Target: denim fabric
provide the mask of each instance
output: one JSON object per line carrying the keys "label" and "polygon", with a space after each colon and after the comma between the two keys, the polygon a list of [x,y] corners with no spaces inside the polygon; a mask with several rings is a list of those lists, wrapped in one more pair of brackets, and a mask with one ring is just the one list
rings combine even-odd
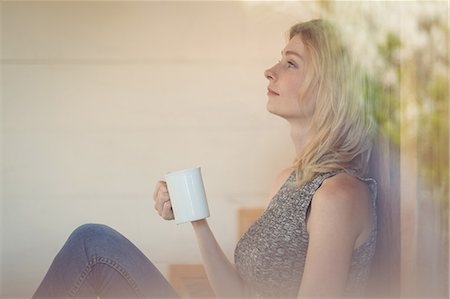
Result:
{"label": "denim fabric", "polygon": [[150,261],[138,248],[122,235],[108,226],[97,224],[86,224],[77,228],[70,236],[63,247],[55,258],[42,282],[32,298],[70,298],[74,297],[83,298],[106,298],[110,297],[127,298],[178,298],[177,294],[154,265]]}

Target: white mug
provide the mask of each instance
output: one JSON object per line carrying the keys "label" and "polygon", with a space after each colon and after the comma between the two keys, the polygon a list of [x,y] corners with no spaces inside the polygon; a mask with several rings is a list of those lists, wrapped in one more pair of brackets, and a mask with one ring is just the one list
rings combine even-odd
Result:
{"label": "white mug", "polygon": [[200,167],[196,167],[173,172],[169,172],[165,177],[176,224],[180,224],[206,218],[210,216]]}

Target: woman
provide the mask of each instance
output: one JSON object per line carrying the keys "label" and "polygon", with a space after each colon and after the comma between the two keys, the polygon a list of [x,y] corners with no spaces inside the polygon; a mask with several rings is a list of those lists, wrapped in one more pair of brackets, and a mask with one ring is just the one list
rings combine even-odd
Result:
{"label": "woman", "polygon": [[[281,60],[264,73],[269,82],[267,110],[289,122],[296,153],[296,164],[281,172],[274,184],[266,211],[249,229],[238,242],[235,253],[235,265],[228,260],[213,236],[206,219],[192,222],[210,283],[218,297],[292,297],[361,295],[368,277],[371,261],[375,250],[377,223],[375,204],[376,196],[376,182],[366,177],[372,145],[373,125],[366,111],[358,78],[338,35],[329,24],[320,19],[294,25],[290,31],[289,41],[282,52]],[[151,263],[134,245],[110,228],[99,225],[85,225],[75,231],[56,258],[34,297],[65,296],[176,297],[175,292]],[[165,183],[161,181],[156,184],[154,196],[155,208],[163,219],[173,219],[169,194]]]}

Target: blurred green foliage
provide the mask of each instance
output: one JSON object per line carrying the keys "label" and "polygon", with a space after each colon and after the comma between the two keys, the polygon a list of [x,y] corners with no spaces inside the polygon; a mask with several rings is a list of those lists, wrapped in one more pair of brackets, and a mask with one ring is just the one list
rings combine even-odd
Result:
{"label": "blurred green foliage", "polygon": [[[398,34],[389,31],[382,42],[378,44],[377,51],[382,60],[382,67],[369,75],[366,75],[366,98],[371,102],[374,116],[382,133],[389,137],[394,144],[400,145],[401,138],[408,143],[408,138],[417,138],[417,142],[410,143],[417,144],[417,159],[420,176],[433,200],[437,201],[441,207],[444,215],[443,221],[448,221],[449,195],[449,74],[448,44],[449,38],[448,27],[442,19],[429,17],[417,20],[419,29],[426,38],[424,46],[408,52],[410,56],[400,56],[405,47]],[[414,84],[408,92],[412,94],[411,98],[402,99],[402,80],[408,80]],[[395,80],[385,80],[388,72],[395,74]],[[413,119],[405,118],[406,113],[413,113]]]}

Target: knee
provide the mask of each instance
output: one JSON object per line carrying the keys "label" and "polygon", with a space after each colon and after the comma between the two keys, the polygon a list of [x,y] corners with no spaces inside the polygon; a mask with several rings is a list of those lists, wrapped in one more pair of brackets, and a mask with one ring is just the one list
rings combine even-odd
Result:
{"label": "knee", "polygon": [[108,226],[101,224],[94,224],[90,223],[88,224],[84,224],[75,229],[72,233],[69,238],[69,242],[80,242],[84,243],[99,240],[106,238],[109,238],[114,235],[119,234],[115,230]]}
{"label": "knee", "polygon": [[81,225],[74,230],[72,234],[75,235],[79,235],[88,237],[88,236],[100,234],[101,234],[113,229],[108,226],[102,224],[98,224],[88,223],[89,224],[85,224]]}
{"label": "knee", "polygon": [[125,248],[129,241],[124,236],[112,228],[102,224],[83,224],[74,230],[67,241],[66,246],[67,251],[71,251],[86,255],[89,259],[96,256],[110,256]]}

